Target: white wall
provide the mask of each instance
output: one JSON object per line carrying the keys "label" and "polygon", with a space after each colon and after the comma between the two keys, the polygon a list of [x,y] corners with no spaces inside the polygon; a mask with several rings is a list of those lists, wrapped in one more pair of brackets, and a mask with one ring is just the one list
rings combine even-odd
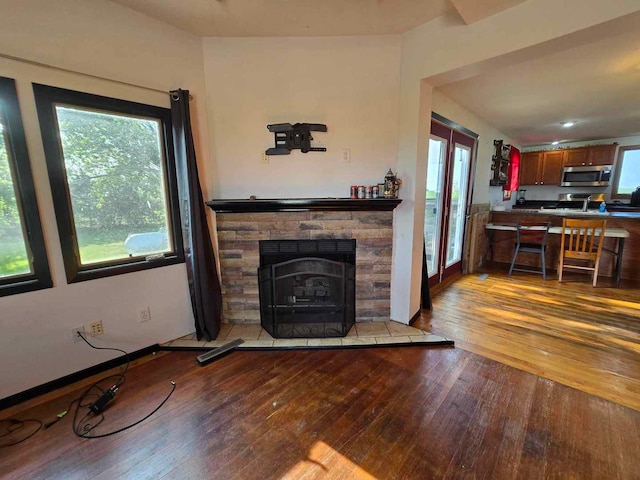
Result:
{"label": "white wall", "polygon": [[[200,39],[115,4],[99,0],[3,0],[0,18],[0,54],[163,91],[179,87],[189,89],[195,98],[191,104],[205,198],[347,196],[349,185],[379,182],[389,167],[396,168],[404,183],[399,194],[404,201],[395,213],[394,265],[392,275],[392,318],[406,323],[419,307],[419,298],[426,159],[432,88],[424,79],[521,49],[640,9],[637,0],[531,0],[472,25],[464,26],[456,16],[441,17],[399,37],[205,39],[203,45]],[[53,289],[1,298],[0,375],[0,398],[87,367],[113,357],[70,342],[69,328],[99,318],[104,321],[106,333],[99,343],[133,350],[193,331],[184,267],[180,265],[70,285],[66,284],[41,145],[29,83],[33,81],[168,106],[165,94],[3,59],[0,65],[0,75],[17,78],[27,137],[55,285]],[[328,152],[271,157],[269,164],[260,164],[261,151],[272,145],[273,137],[265,125],[277,122],[326,122],[330,132],[315,135],[328,147]],[[136,323],[137,308],[150,304],[153,320],[143,326]],[[352,163],[342,163],[342,148],[351,148]]]}
{"label": "white wall", "polygon": [[530,0],[468,26],[453,13],[435,19],[402,35],[402,57],[401,64],[398,145],[398,171],[416,172],[415,177],[408,177],[400,193],[403,203],[396,211],[395,223],[414,230],[414,235],[396,236],[394,240],[394,259],[392,277],[391,318],[406,323],[419,308],[420,272],[422,263],[422,247],[420,231],[423,223],[424,207],[420,207],[425,186],[424,175],[426,156],[421,154],[427,148],[423,145],[428,142],[428,120],[423,113],[424,106],[431,103],[431,90],[423,85],[429,78],[463,69],[470,71],[490,59],[511,53],[640,10],[637,0],[614,0],[607,2],[596,0]]}
{"label": "white wall", "polygon": [[[313,197],[349,197],[349,185],[368,185],[382,182],[387,170],[396,166],[397,124],[399,86],[400,42],[398,36],[375,36],[369,37],[275,38],[208,38],[204,40],[204,59],[212,155],[215,170],[208,179],[208,186],[216,198],[248,198],[251,194],[261,198]],[[269,164],[261,164],[261,153],[274,145],[274,136],[265,128],[269,123],[326,123],[329,132],[312,132],[315,144],[321,143],[328,152],[311,152],[304,154],[295,149],[290,155],[268,157]],[[345,164],[342,155],[343,149],[351,149],[351,162]]]}
{"label": "white wall", "polygon": [[433,89],[433,111],[461,125],[479,135],[478,140],[477,161],[472,204],[502,202],[502,187],[489,187],[489,182],[492,177],[492,157],[495,153],[493,140],[503,140],[504,144],[510,144],[519,147],[513,140],[438,90]]}
{"label": "white wall", "polygon": [[[0,17],[0,57],[11,56],[25,61],[0,58],[0,75],[16,79],[19,98],[52,274],[55,288],[0,298],[0,399],[115,357],[113,353],[95,351],[82,343],[72,343],[71,328],[96,320],[103,320],[105,336],[94,338],[98,346],[112,346],[132,351],[194,331],[184,264],[67,285],[63,265],[31,83],[35,82],[168,107],[168,95],[162,93],[35,65],[27,62],[46,63],[60,68],[164,91],[179,87],[191,90],[194,96],[192,104],[198,130],[206,134],[205,110],[198,105],[205,100],[201,44],[199,39],[112,3],[94,0],[59,0],[55,2],[32,0],[4,0]],[[143,324],[137,323],[137,310],[150,305],[152,320]],[[199,153],[206,159],[207,143],[198,142]]]}

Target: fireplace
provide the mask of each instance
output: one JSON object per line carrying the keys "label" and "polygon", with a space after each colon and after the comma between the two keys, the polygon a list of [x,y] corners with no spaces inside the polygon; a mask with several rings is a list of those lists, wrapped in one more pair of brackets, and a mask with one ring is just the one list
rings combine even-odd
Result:
{"label": "fireplace", "polygon": [[344,337],[355,323],[355,287],[356,241],[352,239],[324,239],[322,240],[264,240],[259,242],[260,267],[258,273],[261,326],[275,338],[291,338]]}
{"label": "fireplace", "polygon": [[223,322],[234,324],[261,324],[261,315],[258,279],[260,265],[260,240],[356,240],[355,306],[356,322],[387,321],[390,317],[390,296],[393,232],[393,210],[401,203],[401,199],[364,199],[308,198],[304,199],[224,199],[212,200],[206,203],[215,213],[215,217],[223,300]]}

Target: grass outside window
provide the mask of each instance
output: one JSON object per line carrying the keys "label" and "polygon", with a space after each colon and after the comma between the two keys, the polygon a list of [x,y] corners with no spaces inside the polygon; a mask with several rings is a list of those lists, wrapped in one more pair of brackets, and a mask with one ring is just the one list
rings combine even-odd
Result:
{"label": "grass outside window", "polygon": [[69,283],[161,266],[182,261],[182,242],[177,205],[177,193],[171,136],[170,113],[168,109],[35,84],[34,90],[49,173],[67,278]]}
{"label": "grass outside window", "polygon": [[0,269],[0,296],[8,295],[51,287],[52,285],[39,215],[22,121],[14,79],[0,77]]}

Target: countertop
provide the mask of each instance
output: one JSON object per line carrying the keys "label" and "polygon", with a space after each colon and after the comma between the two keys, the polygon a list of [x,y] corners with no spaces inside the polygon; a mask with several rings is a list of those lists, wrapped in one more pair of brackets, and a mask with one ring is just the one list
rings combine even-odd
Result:
{"label": "countertop", "polygon": [[548,209],[542,208],[538,209],[526,208],[513,208],[515,209],[497,210],[492,211],[498,213],[516,214],[519,215],[524,214],[529,215],[534,214],[567,217],[574,217],[615,218],[619,218],[640,219],[640,212],[634,211],[625,211],[607,212],[601,213],[596,209],[592,209],[585,212],[579,209]]}

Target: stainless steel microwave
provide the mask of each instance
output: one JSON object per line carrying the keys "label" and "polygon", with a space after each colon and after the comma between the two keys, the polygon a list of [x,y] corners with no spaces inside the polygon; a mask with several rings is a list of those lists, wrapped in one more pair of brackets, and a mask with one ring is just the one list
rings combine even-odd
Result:
{"label": "stainless steel microwave", "polygon": [[561,186],[569,186],[573,187],[578,186],[609,186],[611,179],[613,169],[612,165],[601,165],[598,166],[564,167],[561,182]]}

